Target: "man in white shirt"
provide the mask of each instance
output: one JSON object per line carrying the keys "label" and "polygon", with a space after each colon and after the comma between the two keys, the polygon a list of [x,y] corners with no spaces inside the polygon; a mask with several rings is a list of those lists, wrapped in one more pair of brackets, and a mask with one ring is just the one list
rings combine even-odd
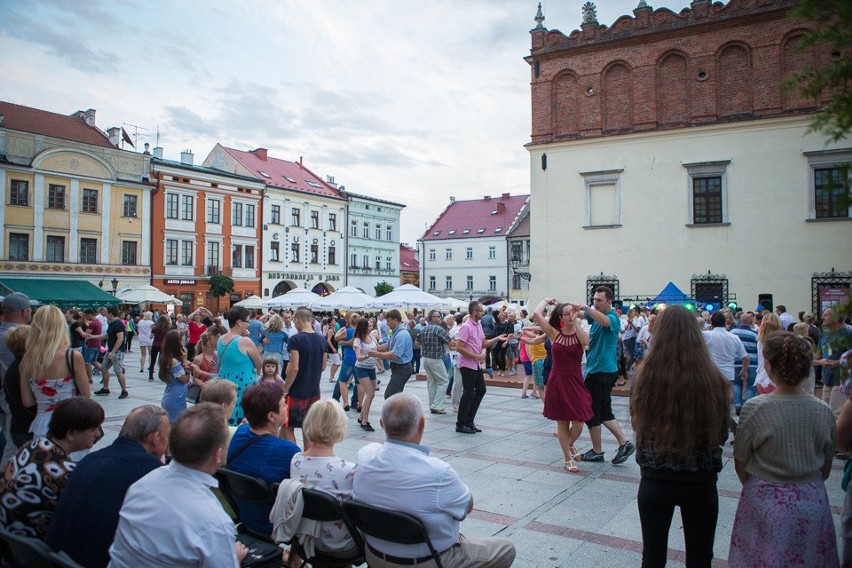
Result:
{"label": "man in white shirt", "polygon": [[249,550],[235,540],[236,530],[234,524],[210,489],[219,485],[213,475],[224,461],[229,434],[221,406],[210,403],[199,403],[183,412],[172,426],[169,438],[169,447],[173,460],[170,464],[150,472],[130,487],[123,503],[114,542],[110,548],[110,568],[135,568],[141,566],[190,566],[202,568],[238,567]]}
{"label": "man in white shirt", "polygon": [[[283,321],[282,330],[287,334],[288,338],[298,333],[298,330],[296,326],[293,322],[293,312],[289,310],[286,310],[281,313],[281,317]],[[283,355],[283,368],[279,371],[282,377],[285,375],[286,369],[290,359],[290,350],[285,348]]]}
{"label": "man in white shirt", "polygon": [[[515,547],[507,538],[469,538],[459,533],[459,524],[473,508],[473,500],[469,489],[450,465],[439,459],[428,456],[429,449],[420,445],[425,427],[425,420],[419,399],[408,393],[398,393],[388,398],[383,405],[381,423],[387,437],[385,444],[370,443],[359,451],[353,483],[353,498],[371,505],[408,513],[419,518],[425,525],[432,543],[440,555],[444,568],[498,568],[511,566],[516,554]],[[366,559],[369,566],[379,568],[413,565],[431,562],[430,552],[426,544],[406,545],[385,541],[367,536]]]}
{"label": "man in white shirt", "polygon": [[775,307],[775,312],[778,316],[780,320],[781,326],[781,331],[790,331],[789,326],[796,323],[796,320],[791,314],[787,313],[785,305],[779,305]]}
{"label": "man in white shirt", "polygon": [[748,378],[748,367],[750,360],[740,339],[726,330],[725,316],[721,311],[717,311],[711,317],[712,330],[702,332],[709,351],[711,358],[727,380],[733,383],[735,379],[735,360],[741,360],[743,369],[741,376],[744,383],[744,388],[747,388]]}

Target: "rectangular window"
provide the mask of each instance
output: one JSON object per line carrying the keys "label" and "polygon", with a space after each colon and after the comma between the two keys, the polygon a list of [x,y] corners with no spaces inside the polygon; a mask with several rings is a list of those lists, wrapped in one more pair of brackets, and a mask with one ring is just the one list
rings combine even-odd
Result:
{"label": "rectangular window", "polygon": [[429,252],[429,260],[433,261],[436,260],[436,249],[430,249]]}
{"label": "rectangular window", "polygon": [[319,264],[319,244],[310,244],[310,262],[313,264]]}
{"label": "rectangular window", "polygon": [[52,236],[48,235],[46,239],[46,262],[64,262],[65,242],[65,238],[61,236]]}
{"label": "rectangular window", "polygon": [[489,290],[492,291],[496,291],[497,287],[496,282],[496,276],[492,275],[493,276],[489,276]]}
{"label": "rectangular window", "polygon": [[351,254],[350,257],[350,267],[354,269],[358,268],[357,259],[357,255],[355,254]]}
{"label": "rectangular window", "polygon": [[194,264],[193,261],[194,254],[193,253],[194,247],[194,243],[191,241],[182,241],[182,265],[187,266],[191,266]]}
{"label": "rectangular window", "polygon": [[310,214],[311,216],[311,228],[315,229],[319,229],[319,211],[315,210],[311,210]]}
{"label": "rectangular window", "polygon": [[48,195],[48,202],[47,207],[51,209],[58,209],[65,210],[65,185],[49,184]]}
{"label": "rectangular window", "polygon": [[270,261],[280,261],[280,249],[279,242],[271,242],[271,248]]}
{"label": "rectangular window", "polygon": [[241,245],[232,245],[232,268],[242,268],[243,264],[242,258],[243,248]]}
{"label": "rectangular window", "polygon": [[245,227],[255,228],[255,216],[256,206],[253,204],[245,204]]}
{"label": "rectangular window", "polygon": [[29,182],[25,180],[18,180],[12,179],[10,189],[10,205],[29,206],[29,195],[28,186]]}
{"label": "rectangular window", "polygon": [[393,226],[389,225],[386,228],[386,239],[387,241],[391,241],[393,240],[392,235],[392,227]]}
{"label": "rectangular window", "polygon": [[232,226],[243,226],[243,203],[233,203],[232,212]]}
{"label": "rectangular window", "polygon": [[280,205],[271,205],[271,224],[280,224]]}
{"label": "rectangular window", "polygon": [[334,265],[338,264],[336,262],[336,247],[331,245],[328,249],[328,264]]}
{"label": "rectangular window", "polygon": [[245,245],[244,250],[244,262],[245,268],[251,269],[255,268],[255,246],[251,245]]}
{"label": "rectangular window", "polygon": [[369,270],[370,266],[369,259],[369,255],[365,254],[363,255],[362,256],[362,267]]}
{"label": "rectangular window", "polygon": [[194,218],[194,201],[193,196],[187,195],[183,195],[181,198],[181,220],[187,220],[192,221]]}
{"label": "rectangular window", "polygon": [[445,260],[452,260],[452,249],[450,248],[446,248],[445,251]]}
{"label": "rectangular window", "polygon": [[87,238],[81,238],[80,243],[80,263],[91,264],[97,264],[97,239]]}
{"label": "rectangular window", "polygon": [[82,212],[89,213],[98,213],[98,190],[84,188],[82,198]]}
{"label": "rectangular window", "polygon": [[124,195],[123,204],[123,217],[137,218],[137,196],[133,195]]}
{"label": "rectangular window", "polygon": [[178,265],[178,240],[174,239],[166,239],[165,244],[165,265]]}
{"label": "rectangular window", "polygon": [[496,246],[489,246],[488,254],[488,258],[491,259],[496,259]]}
{"label": "rectangular window", "polygon": [[179,195],[172,193],[166,193],[166,219],[178,219],[179,211]]}
{"label": "rectangular window", "polygon": [[466,289],[469,290],[473,290],[474,284],[474,280],[472,275],[468,275],[466,278]]}
{"label": "rectangular window", "polygon": [[337,231],[336,224],[336,214],[332,213],[330,213],[328,217],[328,230],[333,231]]}
{"label": "rectangular window", "polygon": [[392,271],[392,257],[386,257],[386,270],[388,271]]}
{"label": "rectangular window", "polygon": [[352,220],[350,224],[350,236],[353,237],[357,237],[357,221]]}
{"label": "rectangular window", "polygon": [[375,259],[375,269],[376,271],[380,271],[381,269],[381,262],[382,260],[380,256],[376,256]]}
{"label": "rectangular window", "polygon": [[291,257],[290,262],[299,262],[300,256],[299,251],[300,253],[300,247],[298,242],[291,243]]}
{"label": "rectangular window", "polygon": [[721,176],[715,176],[713,177],[696,177],[692,179],[693,183],[693,224],[722,223],[722,180]]}
{"label": "rectangular window", "polygon": [[375,239],[377,240],[381,240],[381,225],[379,224],[377,224],[375,228]]}
{"label": "rectangular window", "polygon": [[849,172],[847,167],[814,168],[814,194],[815,218],[848,218],[849,204],[847,199],[849,184]]}
{"label": "rectangular window", "polygon": [[221,224],[221,201],[217,199],[209,199],[207,202],[207,222],[213,224]]}
{"label": "rectangular window", "polygon": [[445,289],[448,290],[452,290],[452,276],[446,276],[445,279]]}
{"label": "rectangular window", "polygon": [[209,242],[207,245],[207,258],[208,268],[206,272],[209,275],[214,274],[218,274],[221,270],[220,247],[220,242]]}
{"label": "rectangular window", "polygon": [[369,239],[369,223],[364,221],[363,226],[362,237],[365,239]]}
{"label": "rectangular window", "polygon": [[465,255],[466,260],[470,260],[473,259],[473,248],[471,247],[467,247],[466,250],[466,257]]}
{"label": "rectangular window", "polygon": [[137,242],[133,241],[122,241],[122,265],[137,265]]}
{"label": "rectangular window", "polygon": [[291,211],[291,225],[294,226],[301,226],[300,223],[300,209],[294,207]]}
{"label": "rectangular window", "polygon": [[430,276],[429,279],[429,289],[431,290],[435,290],[436,288],[436,277],[434,276]]}
{"label": "rectangular window", "polygon": [[28,234],[14,233],[10,233],[9,238],[9,260],[26,261],[28,260],[28,252],[29,236]]}

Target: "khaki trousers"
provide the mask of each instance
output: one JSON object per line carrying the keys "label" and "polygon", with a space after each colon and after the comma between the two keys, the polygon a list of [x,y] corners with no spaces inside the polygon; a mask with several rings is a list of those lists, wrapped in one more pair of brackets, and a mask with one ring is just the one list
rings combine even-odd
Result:
{"label": "khaki trousers", "polygon": [[[459,533],[459,543],[439,554],[444,568],[507,568],[511,566],[515,558],[516,552],[514,544],[507,539],[495,537],[487,538],[469,538]],[[405,565],[390,563],[376,556],[369,547],[365,547],[367,564],[371,568],[397,568]],[[438,565],[431,559],[425,562],[413,565],[406,565],[418,568],[432,568]]]}

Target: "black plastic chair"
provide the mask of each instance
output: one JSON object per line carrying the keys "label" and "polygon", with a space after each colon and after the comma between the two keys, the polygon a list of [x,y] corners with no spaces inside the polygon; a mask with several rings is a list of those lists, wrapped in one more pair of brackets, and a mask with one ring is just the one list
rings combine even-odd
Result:
{"label": "black plastic chair", "polygon": [[[222,467],[217,470],[215,476],[218,481],[220,489],[239,518],[239,506],[237,500],[264,504],[268,504],[270,508],[274,505],[277,494],[278,484],[270,485],[263,480]],[[275,544],[271,536],[253,531],[240,522],[237,527],[239,531],[266,542]]]}
{"label": "black plastic chair", "polygon": [[353,565],[359,565],[365,563],[363,548],[363,542],[358,531],[353,529],[348,522],[340,502],[331,494],[321,491],[302,487],[304,506],[302,518],[319,522],[330,522],[343,521],[349,531],[358,550],[357,554],[343,558],[332,556],[315,549],[314,556],[308,557],[296,538],[291,542],[291,548],[295,550],[299,557],[303,559],[301,568],[308,564],[315,568],[347,568]]}
{"label": "black plastic chair", "polygon": [[[439,554],[434,547],[425,526],[420,519],[407,513],[386,509],[351,499],[341,503],[348,522],[365,536],[369,536],[395,543],[408,545],[426,543],[431,553],[431,557],[439,568],[443,568]],[[403,563],[391,556],[382,553],[365,542],[365,546],[369,548],[371,552],[393,563]],[[418,563],[427,561],[429,557],[417,559]]]}
{"label": "black plastic chair", "polygon": [[63,551],[59,552],[51,552],[50,556],[52,564],[55,568],[85,568],[80,564],[73,560],[68,554]]}
{"label": "black plastic chair", "polygon": [[9,532],[4,529],[0,529],[0,540],[3,541],[5,552],[12,566],[18,566],[30,568],[53,568],[51,557],[51,549],[42,541],[38,539],[14,534]]}

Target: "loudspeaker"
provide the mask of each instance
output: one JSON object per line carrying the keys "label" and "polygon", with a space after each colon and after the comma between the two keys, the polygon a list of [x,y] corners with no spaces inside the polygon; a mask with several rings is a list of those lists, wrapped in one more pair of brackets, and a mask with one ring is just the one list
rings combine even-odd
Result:
{"label": "loudspeaker", "polygon": [[758,294],[758,304],[763,306],[766,310],[773,311],[773,294]]}

